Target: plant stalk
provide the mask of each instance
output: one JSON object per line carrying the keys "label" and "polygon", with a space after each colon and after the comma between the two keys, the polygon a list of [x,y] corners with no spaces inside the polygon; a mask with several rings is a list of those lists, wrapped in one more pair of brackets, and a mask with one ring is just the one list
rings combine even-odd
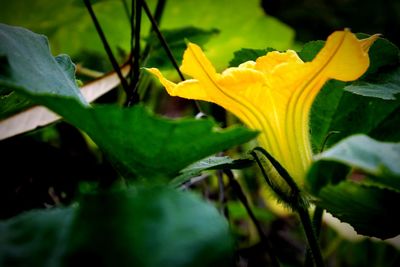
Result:
{"label": "plant stalk", "polygon": [[[324,264],[322,256],[317,237],[313,228],[311,220],[308,213],[308,204],[307,200],[303,197],[300,189],[285,168],[264,149],[260,147],[256,147],[251,153],[255,159],[260,168],[265,179],[272,189],[294,210],[298,213],[306,236],[311,254],[315,264],[318,267],[323,267]],[[270,162],[282,178],[290,188],[290,192],[285,194],[268,176],[256,153],[253,151],[260,151]]]}
{"label": "plant stalk", "polygon": [[308,211],[304,206],[300,205],[297,207],[297,211],[299,215],[305,234],[307,238],[310,251],[316,267],[323,267],[324,265],[323,259],[320,248],[318,242],[317,236],[314,230]]}
{"label": "plant stalk", "polygon": [[[139,82],[140,74],[140,42],[141,22],[142,6],[143,0],[132,0],[132,6],[131,27],[132,29],[131,36],[135,38],[131,38],[131,56],[131,61],[133,59],[131,71],[131,79],[129,89],[129,93],[127,96],[127,100],[126,104],[128,107],[139,102],[138,86]],[[134,46],[132,46],[134,41]],[[135,16],[132,15],[135,14]]]}
{"label": "plant stalk", "polygon": [[116,72],[121,82],[121,84],[125,92],[128,93],[129,89],[128,83],[122,74],[119,66],[113,54],[108,42],[102,29],[95,14],[90,2],[90,0],[84,0],[85,5],[88,11],[95,26],[97,32],[101,40],[107,54],[115,72]]}

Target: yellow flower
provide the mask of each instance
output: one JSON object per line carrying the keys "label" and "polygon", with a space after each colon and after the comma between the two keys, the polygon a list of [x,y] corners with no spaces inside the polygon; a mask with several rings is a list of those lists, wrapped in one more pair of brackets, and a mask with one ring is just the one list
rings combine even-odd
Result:
{"label": "yellow flower", "polygon": [[309,135],[309,114],[314,99],[328,79],[334,79],[345,81],[352,81],[358,79],[367,69],[369,65],[368,49],[379,36],[374,35],[367,39],[359,40],[348,30],[334,32],[329,36],[325,45],[312,62],[305,63],[298,56],[295,51],[289,50],[285,52],[270,52],[254,61],[248,61],[237,67],[229,68],[219,74],[197,45],[189,43],[184,55],[181,71],[194,78],[176,84],[168,80],[155,68],[147,69],[157,77],[171,96],[177,96],[189,99],[209,101],[218,104],[234,114],[249,127],[261,131],[258,140],[260,145],[270,153],[284,167],[300,186],[302,186],[306,172],[312,161],[312,152]]}

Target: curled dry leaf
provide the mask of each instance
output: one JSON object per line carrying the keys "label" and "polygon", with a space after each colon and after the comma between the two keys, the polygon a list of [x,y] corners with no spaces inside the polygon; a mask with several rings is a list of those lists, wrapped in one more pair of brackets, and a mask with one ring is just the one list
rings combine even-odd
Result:
{"label": "curled dry leaf", "polygon": [[[60,119],[60,116],[56,114],[44,107],[40,106],[35,106],[30,108],[1,121],[0,122],[0,140],[8,138],[52,123]],[[117,86],[121,82],[116,72],[115,71],[107,74],[95,80],[84,85],[81,89],[81,93],[88,103],[92,102]],[[121,71],[124,76],[126,76],[130,69],[130,64],[122,66]]]}

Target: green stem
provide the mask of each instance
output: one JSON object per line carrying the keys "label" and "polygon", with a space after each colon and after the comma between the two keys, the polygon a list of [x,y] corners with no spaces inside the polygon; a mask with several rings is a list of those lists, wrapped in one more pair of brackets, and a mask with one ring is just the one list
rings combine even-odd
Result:
{"label": "green stem", "polygon": [[143,7],[145,12],[151,23],[152,27],[152,28],[156,34],[169,59],[173,65],[179,76],[182,81],[186,79],[184,77],[180,70],[176,60],[173,55],[165,39],[160,30],[156,21],[152,15],[150,10],[146,2],[146,1],[143,0]]}
{"label": "green stem", "polygon": [[302,195],[301,191],[293,179],[284,167],[264,149],[260,147],[256,147],[252,152],[252,156],[256,155],[255,151],[259,151],[264,154],[279,174],[290,188],[290,192],[286,195],[272,180],[268,178],[267,174],[257,156],[255,158],[263,173],[267,182],[271,187],[279,196],[284,195],[283,201],[284,201],[298,213],[306,236],[311,253],[314,262],[317,267],[323,267],[324,264],[322,256],[317,237],[314,231],[312,223],[308,213],[308,204],[306,200]]}
{"label": "green stem", "polygon": [[[316,237],[319,238],[320,233],[321,229],[323,213],[324,213],[324,209],[320,208],[321,207],[316,206],[313,216],[312,221],[315,232]],[[312,261],[312,256],[310,251],[308,249],[307,251],[305,261],[305,266],[313,266]]]}
{"label": "green stem", "polygon": [[[163,48],[172,64],[174,68],[177,72],[181,80],[184,81],[185,79],[182,73],[179,68],[178,64],[175,58],[172,53],[172,52],[158,26],[158,24],[154,17],[153,17],[149,8],[145,0],[143,0],[142,4],[145,12],[151,23],[152,27],[152,28],[156,34]],[[206,114],[202,111],[201,107],[197,101],[194,101],[195,105],[197,109],[200,114]]]}
{"label": "green stem", "polygon": [[278,260],[276,257],[271,245],[260,224],[252,210],[244,192],[243,191],[240,185],[234,177],[233,172],[229,169],[225,169],[224,172],[227,176],[229,180],[229,182],[233,190],[237,196],[240,202],[242,203],[246,210],[249,216],[256,228],[263,245],[265,245],[266,249],[266,253],[267,253],[271,261],[271,265],[274,267],[279,267],[280,265]]}
{"label": "green stem", "polygon": [[[131,35],[132,37],[134,33],[134,38],[133,38],[131,38],[131,46],[134,39],[133,53],[132,52],[132,46],[131,49],[131,55],[133,55],[133,59],[131,71],[131,82],[126,104],[128,107],[139,102],[138,85],[140,74],[140,40],[141,24],[142,4],[142,0],[132,0],[132,10],[131,23],[132,31]],[[133,25],[133,12],[135,12],[134,21],[135,19],[134,28]]]}
{"label": "green stem", "polygon": [[[153,17],[156,23],[156,25],[159,25],[161,21],[162,15],[165,7],[166,1],[167,0],[158,0],[157,3],[156,9]],[[146,60],[150,52],[151,48],[150,42],[147,42],[147,43],[142,54],[143,59]],[[152,26],[149,33],[149,37],[153,32],[154,30],[153,26]]]}
{"label": "green stem", "polygon": [[90,15],[95,26],[97,32],[100,38],[108,56],[111,63],[115,72],[116,72],[121,82],[121,84],[126,93],[128,93],[129,89],[129,88],[128,84],[126,80],[123,76],[116,60],[108,43],[104,33],[99,23],[91,5],[90,0],[84,0],[85,5]]}
{"label": "green stem", "polygon": [[297,207],[297,211],[299,215],[305,233],[307,238],[312,257],[316,266],[317,267],[323,267],[324,265],[323,258],[321,252],[316,234],[315,234],[313,226],[307,210],[302,204]]}
{"label": "green stem", "polygon": [[324,213],[324,209],[320,207],[316,206],[313,216],[313,224],[315,231],[317,237],[319,237],[321,229],[323,213]]}

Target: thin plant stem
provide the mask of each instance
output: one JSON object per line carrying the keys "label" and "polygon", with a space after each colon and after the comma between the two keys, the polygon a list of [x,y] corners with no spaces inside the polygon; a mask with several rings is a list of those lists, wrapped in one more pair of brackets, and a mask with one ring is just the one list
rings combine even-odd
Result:
{"label": "thin plant stem", "polygon": [[245,207],[246,211],[256,228],[262,242],[262,244],[266,246],[266,251],[271,261],[271,266],[275,267],[279,267],[280,265],[278,259],[277,259],[270,243],[261,226],[261,225],[255,216],[245,195],[240,185],[236,180],[231,170],[229,169],[225,169],[224,172],[227,176],[229,180],[229,182],[233,190],[237,196],[239,200],[243,205]]}
{"label": "thin plant stem", "polygon": [[[163,48],[177,73],[182,81],[186,80],[185,79],[182,73],[179,68],[178,64],[175,58],[172,53],[171,49],[169,48],[168,44],[165,39],[158,26],[158,23],[151,13],[151,12],[145,0],[142,0],[142,2],[143,8],[152,25],[152,29],[156,34]],[[195,106],[199,113],[203,115],[205,114],[202,109],[200,105],[197,101],[194,101]],[[204,116],[199,116],[202,117]]]}
{"label": "thin plant stem", "polygon": [[[313,225],[315,232],[316,237],[319,238],[324,210],[320,207],[316,206],[313,216]],[[326,136],[324,139],[319,152],[322,153],[325,148],[326,145],[329,138],[333,135],[339,133],[339,131],[330,131]],[[305,258],[305,266],[311,267],[313,264],[311,258],[311,254],[309,250],[307,250]]]}
{"label": "thin plant stem", "polygon": [[166,4],[166,0],[158,0],[157,3],[156,8],[154,14],[154,19],[158,26],[160,24],[163,12]]}
{"label": "thin plant stem", "polygon": [[[131,55],[133,54],[132,71],[131,76],[131,82],[126,104],[128,107],[138,102],[139,102],[139,96],[137,91],[140,75],[140,40],[141,24],[142,4],[143,0],[132,0],[132,9],[131,28],[134,24],[134,29],[132,29],[132,37],[134,33],[134,38],[131,38],[131,47],[134,39],[133,53],[132,52],[132,46],[131,49]],[[134,19],[133,18],[133,11],[135,14]],[[135,22],[133,23],[133,19]]]}
{"label": "thin plant stem", "polygon": [[156,21],[152,15],[150,10],[146,2],[146,1],[143,0],[143,7],[145,12],[151,23],[152,27],[158,38],[168,57],[179,76],[182,81],[185,80],[185,79],[183,75],[180,70],[176,60],[173,55],[163,35],[160,30]]}
{"label": "thin plant stem", "polygon": [[[324,213],[324,209],[320,207],[316,206],[314,212],[312,220],[313,228],[314,228],[316,237],[319,238],[320,233],[321,229],[323,213]],[[308,250],[307,249],[305,260],[305,266],[313,266],[312,261],[312,256],[310,251]]]}
{"label": "thin plant stem", "polygon": [[330,139],[330,137],[341,132],[337,131],[330,131],[325,137],[320,149],[320,153],[322,153],[324,150],[328,140]]}
{"label": "thin plant stem", "polygon": [[316,267],[323,267],[324,265],[323,259],[316,234],[315,234],[314,230],[308,211],[304,206],[300,205],[299,205],[297,209],[303,228],[307,238],[309,247]]}
{"label": "thin plant stem", "polygon": [[[159,25],[161,21],[162,15],[165,7],[166,1],[167,0],[158,0],[157,3],[155,12],[153,16],[157,26],[158,25]],[[151,48],[150,42],[147,42],[147,43],[142,54],[142,56],[145,60],[147,58],[150,52]],[[150,30],[149,35],[151,35],[154,30],[153,24]]]}
{"label": "thin plant stem", "polygon": [[313,218],[313,228],[314,226],[316,236],[319,237],[321,229],[323,213],[324,213],[324,209],[320,207],[316,206],[314,211]]}
{"label": "thin plant stem", "polygon": [[[130,80],[130,92],[133,78],[133,62],[134,38],[135,26],[134,15],[133,15],[135,12],[135,0],[132,0],[131,3],[131,14],[128,14],[130,25],[131,31],[130,46],[129,63],[131,68],[130,69],[128,76]],[[126,104],[128,103],[129,95],[127,95],[127,99]],[[127,7],[126,0],[123,0],[123,1]]]}
{"label": "thin plant stem", "polygon": [[95,26],[97,32],[101,40],[106,52],[115,72],[116,72],[121,82],[121,84],[125,92],[128,93],[129,88],[128,84],[126,80],[123,76],[121,72],[120,68],[116,60],[108,43],[104,33],[100,25],[89,0],[84,0],[85,5],[88,11]]}

